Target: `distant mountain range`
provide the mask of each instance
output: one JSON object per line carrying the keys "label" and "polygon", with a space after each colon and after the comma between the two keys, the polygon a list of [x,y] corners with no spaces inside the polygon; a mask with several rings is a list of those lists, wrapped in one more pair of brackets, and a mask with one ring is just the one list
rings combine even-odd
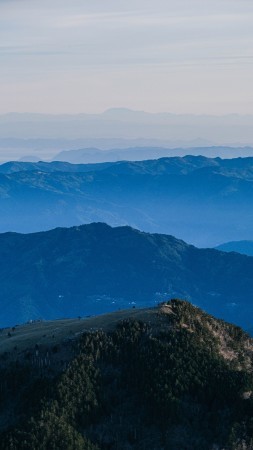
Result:
{"label": "distant mountain range", "polygon": [[11,161],[0,165],[0,174],[13,174],[21,172],[35,172],[54,173],[58,172],[71,173],[83,173],[96,171],[103,170],[112,165],[112,163],[94,164],[70,164],[72,163],[62,161],[48,162],[41,161],[37,162]]}
{"label": "distant mountain range", "polygon": [[70,226],[99,221],[115,226],[120,225],[128,225],[145,231],[171,234],[200,247],[216,246],[221,242],[251,239],[253,226],[252,204],[253,192],[253,158],[240,158],[227,160],[188,156],[136,162],[124,162],[78,165],[72,165],[64,162],[38,163],[12,162],[0,165],[0,212],[1,216],[0,231],[31,232],[45,230],[60,226]]}
{"label": "distant mountain range", "polygon": [[221,145],[240,142],[245,145],[253,142],[253,133],[252,129],[253,121],[253,115],[241,115],[233,114],[222,116],[180,114],[164,113],[149,113],[142,111],[135,111],[124,108],[112,108],[100,114],[80,114],[72,115],[64,114],[58,115],[25,113],[21,114],[15,113],[0,115],[0,138],[15,138],[34,139],[38,138],[55,139],[63,139],[98,138],[117,139],[121,138],[126,139],[157,139],[174,141],[191,141],[193,146],[198,145]]}
{"label": "distant mountain range", "polygon": [[97,223],[68,229],[60,228],[46,232],[25,235],[13,233],[0,234],[0,302],[1,306],[0,323],[3,326],[38,318],[76,317],[127,308],[151,305],[175,297],[187,299],[213,314],[241,325],[249,329],[253,320],[253,305],[251,295],[253,291],[253,258],[235,253],[226,253],[211,249],[197,249],[171,236],[145,233],[126,227],[112,228],[105,224]]}
{"label": "distant mountain range", "polygon": [[[134,111],[122,108],[108,110],[101,114],[51,115],[47,114],[15,113],[0,115],[0,143],[1,161],[24,158],[33,162],[35,158],[51,160],[61,151],[74,150],[83,150],[79,153],[60,155],[69,161],[79,163],[102,162],[103,155],[99,155],[99,150],[94,150],[93,160],[86,150],[92,148],[106,150],[112,150],[107,157],[112,161],[123,159],[133,159],[130,151],[121,154],[120,149],[135,148],[138,154],[135,159],[144,159],[167,156],[184,156],[186,148],[191,149],[187,154],[202,154],[208,157],[222,157],[251,156],[253,144],[253,116],[249,115],[242,116],[234,114],[224,116],[190,115],[180,115],[168,113],[153,114],[140,111]],[[166,153],[156,152],[161,148],[167,149]],[[140,151],[141,146],[143,150],[143,156]],[[156,149],[152,153],[151,146]],[[201,150],[196,153],[197,147]]]}
{"label": "distant mountain range", "polygon": [[253,241],[251,240],[249,241],[238,241],[228,242],[220,245],[215,248],[217,249],[226,252],[236,252],[250,256],[253,256]]}
{"label": "distant mountain range", "polygon": [[249,157],[253,155],[253,146],[234,146],[210,146],[210,143],[185,141],[174,141],[154,139],[95,139],[29,139],[0,139],[0,162],[15,160],[30,162],[49,161],[65,161],[73,163],[82,164],[102,162],[114,162],[124,160],[132,161],[170,157],[192,155],[196,156],[201,155],[212,158],[219,157],[224,158]]}
{"label": "distant mountain range", "polygon": [[123,160],[146,159],[167,156],[184,156],[187,154],[197,154],[202,153],[206,156],[213,157],[251,156],[253,153],[253,148],[249,146],[245,147],[236,146],[234,147],[206,147],[211,144],[207,142],[185,141],[172,141],[168,140],[139,138],[139,139],[104,138],[56,139],[42,138],[26,139],[0,138],[0,161],[5,162],[11,160],[16,160],[36,162],[43,160],[49,161],[55,159],[75,160],[78,163],[83,163],[108,161],[108,158],[114,161]]}
{"label": "distant mountain range", "polygon": [[235,147],[237,148],[223,146],[203,147],[172,148],[156,147],[150,147],[146,146],[144,147],[134,147],[122,149],[102,150],[93,148],[89,149],[66,150],[59,153],[52,159],[55,161],[66,161],[75,164],[81,164],[107,162],[115,162],[124,160],[127,161],[141,161],[149,159],[156,159],[166,157],[170,157],[192,155],[199,156],[200,154],[203,156],[213,158],[218,157],[225,158],[253,156],[253,147]]}

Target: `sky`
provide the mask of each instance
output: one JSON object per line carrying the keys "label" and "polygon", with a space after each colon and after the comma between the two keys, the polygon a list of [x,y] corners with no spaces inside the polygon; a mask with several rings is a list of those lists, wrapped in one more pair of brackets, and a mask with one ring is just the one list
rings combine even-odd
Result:
{"label": "sky", "polygon": [[87,0],[0,0],[0,113],[18,112],[69,113],[98,113],[110,108],[121,107],[152,112],[162,112],[204,114],[253,114],[253,4],[252,0]]}

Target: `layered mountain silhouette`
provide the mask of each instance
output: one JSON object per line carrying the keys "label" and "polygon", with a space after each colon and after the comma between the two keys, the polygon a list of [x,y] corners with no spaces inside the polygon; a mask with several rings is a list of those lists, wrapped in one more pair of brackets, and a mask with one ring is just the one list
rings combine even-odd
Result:
{"label": "layered mountain silhouette", "polygon": [[51,319],[59,317],[75,317],[146,305],[152,305],[165,299],[176,297],[185,298],[222,318],[250,328],[253,318],[253,308],[251,294],[253,290],[253,258],[235,253],[225,253],[211,249],[198,249],[171,236],[145,233],[128,227],[112,228],[106,224],[96,223],[79,227],[55,229],[51,231],[25,235],[13,233],[0,234],[0,281],[1,325],[19,323],[38,318]]}
{"label": "layered mountain silhouette", "polygon": [[50,229],[59,226],[69,226],[96,221],[106,222],[113,226],[122,225],[129,225],[145,231],[171,234],[202,247],[213,246],[231,240],[250,239],[253,225],[253,218],[251,211],[253,188],[253,158],[240,158],[227,160],[188,156],[183,158],[165,158],[150,161],[109,163],[90,165],[72,165],[64,162],[44,163],[34,163],[16,162],[3,164],[0,168],[0,208],[1,220],[0,231],[31,232]]}
{"label": "layered mountain silhouette", "polygon": [[168,146],[160,144],[160,146],[151,145],[151,143],[140,146],[141,142],[140,142],[139,147],[133,145],[129,148],[113,148],[109,150],[102,150],[95,148],[85,148],[70,150],[65,150],[60,152],[54,156],[53,160],[58,161],[67,161],[74,164],[87,163],[113,162],[125,160],[126,161],[139,161],[151,159],[156,159],[166,157],[183,157],[190,154],[197,156],[201,153],[204,157],[215,158],[215,157],[228,158],[236,157],[239,155],[243,157],[253,156],[253,147],[245,147],[209,146],[199,143],[199,146],[195,141],[196,148],[189,145],[186,148],[181,142],[181,147],[176,147],[172,145]]}
{"label": "layered mountain silhouette", "polygon": [[183,158],[166,158],[137,162],[124,162],[78,165],[61,162],[45,163],[34,163],[16,162],[0,165],[0,208],[1,220],[0,231],[31,232],[45,230],[60,226],[70,226],[99,221],[106,222],[113,226],[122,225],[129,225],[145,231],[171,234],[202,247],[213,246],[232,240],[242,240],[251,239],[253,223],[252,207],[253,185],[253,158],[240,158],[227,160],[188,156]]}

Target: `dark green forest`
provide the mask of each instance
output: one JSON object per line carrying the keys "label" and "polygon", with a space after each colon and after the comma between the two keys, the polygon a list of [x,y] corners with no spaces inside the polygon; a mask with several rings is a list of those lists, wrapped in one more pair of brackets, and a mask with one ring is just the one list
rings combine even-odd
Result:
{"label": "dark green forest", "polygon": [[0,448],[4,450],[117,450],[131,449],[150,450],[192,450],[215,449],[240,450],[253,448],[253,381],[252,370],[253,344],[251,338],[238,327],[216,319],[184,301],[174,300],[161,305],[141,320],[126,319],[118,322],[110,332],[102,329],[87,331],[74,340],[51,347],[49,353],[45,353],[45,349],[36,346],[14,356],[3,352],[0,357],[1,367],[1,386],[0,421],[1,431]]}

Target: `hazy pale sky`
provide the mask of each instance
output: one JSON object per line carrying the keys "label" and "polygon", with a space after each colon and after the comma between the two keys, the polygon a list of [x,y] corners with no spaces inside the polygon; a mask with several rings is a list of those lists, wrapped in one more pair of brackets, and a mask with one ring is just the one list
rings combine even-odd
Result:
{"label": "hazy pale sky", "polygon": [[112,107],[125,107],[153,112],[164,111],[180,113],[202,113],[221,114],[234,112],[242,114],[253,113],[253,0],[68,0],[67,0],[0,0],[0,113],[15,111],[47,112],[54,113],[99,112]]}

